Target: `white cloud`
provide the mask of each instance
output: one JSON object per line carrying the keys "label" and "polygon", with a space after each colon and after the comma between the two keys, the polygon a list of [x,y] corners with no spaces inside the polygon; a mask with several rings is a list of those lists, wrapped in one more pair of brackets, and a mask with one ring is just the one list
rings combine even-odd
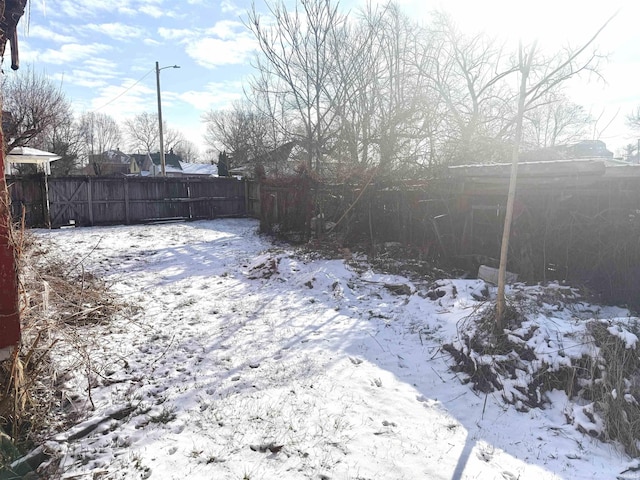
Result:
{"label": "white cloud", "polygon": [[193,30],[185,29],[171,29],[163,27],[159,27],[158,30],[158,34],[163,38],[167,40],[176,41],[184,41],[194,37],[197,37],[198,33]]}
{"label": "white cloud", "polygon": [[243,97],[242,82],[211,82],[205,85],[205,89],[200,91],[192,90],[185,92],[179,95],[180,99],[199,111],[204,112],[211,110],[217,110],[229,107],[234,101],[239,100]]}
{"label": "white cloud", "polygon": [[70,85],[88,88],[96,88],[103,87],[108,84],[105,79],[91,75],[89,72],[74,70],[68,74],[65,72],[58,73],[53,75],[52,78],[62,85]]}
{"label": "white cloud", "polygon": [[223,20],[218,22],[211,28],[205,30],[189,29],[173,29],[162,27],[158,28],[158,34],[164,39],[185,45],[185,51],[196,63],[207,68],[214,68],[224,65],[245,64],[257,47],[257,42],[240,21]]}
{"label": "white cloud", "polygon": [[220,2],[220,6],[222,13],[228,14],[239,15],[245,13],[245,9],[239,7],[234,1],[230,0],[223,0]]}
{"label": "white cloud", "polygon": [[153,111],[156,105],[155,100],[156,90],[142,83],[137,83],[137,79],[129,78],[121,81],[119,85],[111,84],[101,89],[98,95],[91,100],[91,109],[106,113],[112,116],[118,121],[123,121],[124,119],[145,111]]}
{"label": "white cloud", "polygon": [[26,34],[27,38],[33,37],[34,38],[39,38],[58,43],[72,43],[78,41],[73,37],[68,35],[64,35],[53,31],[40,25],[34,25],[29,27]]}
{"label": "white cloud", "polygon": [[215,68],[225,65],[242,64],[247,62],[257,47],[256,43],[253,38],[246,36],[242,36],[232,40],[224,40],[217,38],[204,38],[196,41],[186,47],[186,52],[196,63],[207,68]]}
{"label": "white cloud", "polygon": [[116,76],[114,72],[114,64],[112,60],[105,58],[95,57],[87,59],[83,62],[83,67],[87,70],[97,75],[112,78]]}
{"label": "white cloud", "polygon": [[103,34],[118,40],[122,40],[136,38],[143,36],[145,32],[142,28],[121,23],[107,23],[97,24],[93,23],[86,26],[86,29]]}
{"label": "white cloud", "polygon": [[241,22],[229,20],[223,20],[218,22],[211,28],[207,30],[208,34],[218,37],[218,38],[227,40],[232,39],[240,35],[246,35],[246,28]]}
{"label": "white cloud", "polygon": [[162,0],[112,0],[108,1],[102,0],[84,0],[80,2],[73,0],[59,0],[52,5],[44,1],[38,1],[30,2],[31,8],[35,8],[38,12],[55,18],[80,19],[85,21],[89,19],[100,18],[107,14],[115,14],[131,16],[135,16],[141,14],[150,16],[154,18],[167,17],[172,17],[176,15],[168,6],[163,7]]}
{"label": "white cloud", "polygon": [[41,51],[33,50],[29,51],[28,60],[33,62],[53,64],[71,64],[88,58],[107,51],[112,48],[107,45],[98,43],[84,44],[73,43],[63,45],[57,49],[48,49]]}
{"label": "white cloud", "polygon": [[154,18],[159,18],[165,15],[167,12],[158,7],[154,5],[146,5],[141,7],[139,11]]}
{"label": "white cloud", "polygon": [[105,2],[102,0],[83,0],[81,3],[74,0],[59,0],[54,5],[48,4],[44,1],[30,2],[31,8],[35,8],[47,16],[59,18],[87,19],[92,18],[96,18],[102,11],[119,11],[119,5],[127,6],[128,0],[118,0],[111,2]]}

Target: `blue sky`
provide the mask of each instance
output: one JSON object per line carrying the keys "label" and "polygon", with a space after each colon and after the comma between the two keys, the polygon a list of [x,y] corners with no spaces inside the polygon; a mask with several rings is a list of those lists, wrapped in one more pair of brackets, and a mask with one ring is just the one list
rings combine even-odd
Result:
{"label": "blue sky", "polygon": [[[19,25],[21,68],[31,67],[44,72],[60,84],[77,112],[96,111],[106,113],[121,121],[141,112],[157,112],[155,62],[161,66],[180,65],[180,70],[166,69],[161,72],[163,117],[169,126],[180,130],[199,147],[204,148],[201,115],[208,110],[223,108],[242,96],[242,87],[252,70],[249,63],[255,48],[253,37],[241,21],[252,4],[247,0],[82,0],[29,0],[29,10]],[[608,83],[579,81],[571,83],[570,94],[599,118],[599,131],[613,118],[612,124],[598,135],[613,149],[635,140],[639,134],[625,130],[624,116],[640,103],[640,2],[627,0],[610,0],[606,2],[567,0],[524,2],[509,0],[398,0],[399,4],[414,18],[427,20],[430,10],[440,7],[450,11],[464,30],[484,30],[509,40],[539,38],[545,44],[557,47],[583,42],[620,6],[622,11],[598,41],[604,51],[610,54],[610,61],[602,71]],[[363,0],[341,2],[344,8],[356,8]],[[265,10],[263,0],[254,0],[258,11]],[[7,75],[12,75],[6,58],[4,69]]]}

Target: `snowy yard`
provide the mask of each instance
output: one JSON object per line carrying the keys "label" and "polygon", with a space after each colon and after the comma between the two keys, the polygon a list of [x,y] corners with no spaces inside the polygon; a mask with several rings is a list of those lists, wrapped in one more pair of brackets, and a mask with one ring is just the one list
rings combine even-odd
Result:
{"label": "snowy yard", "polygon": [[[439,347],[457,338],[459,325],[479,304],[473,295],[485,285],[479,280],[442,280],[439,287],[447,294],[432,301],[425,293],[430,286],[370,271],[362,260],[360,270],[342,260],[326,260],[297,253],[257,235],[257,222],[245,218],[202,222],[39,231],[38,236],[72,264],[82,260],[86,269],[103,277],[123,299],[140,307],[135,315],[102,326],[86,327],[86,336],[94,342],[91,397],[95,407],[79,426],[48,441],[46,447],[61,454],[63,478],[242,479],[591,479],[640,478],[627,468],[634,465],[618,446],[599,442],[570,425],[565,414],[574,408],[563,392],[553,391],[551,407],[520,413],[496,394],[479,394],[450,369],[452,358]],[[66,387],[81,394],[71,397],[69,408],[90,409],[86,374],[66,378]],[[576,322],[566,310],[549,319],[549,328],[563,329]],[[602,310],[599,317],[625,315],[618,309]],[[86,427],[98,425],[86,435]]]}

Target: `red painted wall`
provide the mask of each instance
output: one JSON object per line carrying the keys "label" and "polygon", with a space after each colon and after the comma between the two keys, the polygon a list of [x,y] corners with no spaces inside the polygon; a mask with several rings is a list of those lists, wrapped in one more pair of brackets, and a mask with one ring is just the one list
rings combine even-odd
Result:
{"label": "red painted wall", "polygon": [[20,339],[20,327],[18,293],[18,279],[14,249],[10,239],[9,230],[11,223],[7,201],[8,197],[6,183],[4,175],[4,158],[2,133],[0,131],[0,349],[18,344]]}

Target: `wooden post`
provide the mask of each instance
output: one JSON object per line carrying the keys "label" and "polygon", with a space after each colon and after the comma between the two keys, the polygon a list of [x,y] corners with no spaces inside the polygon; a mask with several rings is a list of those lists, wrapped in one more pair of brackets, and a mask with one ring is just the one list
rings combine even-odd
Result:
{"label": "wooden post", "polygon": [[8,190],[4,173],[4,143],[1,128],[0,131],[0,171],[2,175],[0,181],[0,360],[8,358],[20,340],[20,328],[17,263],[11,236],[11,219]]}
{"label": "wooden post", "polygon": [[245,178],[244,180],[243,178],[244,188],[245,209],[245,214],[246,216],[250,216],[251,212],[250,213],[250,208],[249,187],[249,181]]}
{"label": "wooden post", "polygon": [[127,225],[130,224],[130,215],[129,194],[129,186],[128,181],[126,176],[123,177],[124,187],[124,191],[125,213],[125,222]]}
{"label": "wooden post", "polygon": [[90,226],[93,226],[94,221],[93,220],[93,213],[92,192],[92,179],[89,175],[87,178],[88,181],[87,186],[87,198],[88,208],[89,222]]}
{"label": "wooden post", "polygon": [[191,193],[191,181],[187,179],[186,184],[187,193],[188,205],[188,216],[189,220],[193,220],[193,205],[191,201],[192,198]]}
{"label": "wooden post", "polygon": [[44,173],[44,198],[45,222],[46,227],[50,229],[52,228],[51,219],[50,201],[49,194],[49,190],[48,177],[46,171]]}

